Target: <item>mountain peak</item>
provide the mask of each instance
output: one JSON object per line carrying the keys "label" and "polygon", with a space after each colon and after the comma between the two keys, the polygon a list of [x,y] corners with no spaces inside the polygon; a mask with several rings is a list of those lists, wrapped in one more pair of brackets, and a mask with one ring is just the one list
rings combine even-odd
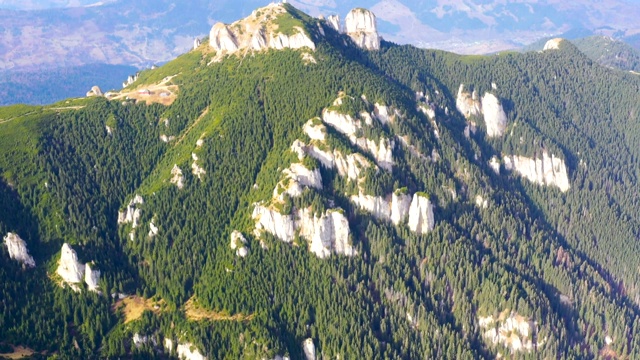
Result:
{"label": "mountain peak", "polygon": [[241,51],[258,51],[271,48],[278,49],[290,48],[297,49],[305,47],[315,51],[315,44],[312,39],[313,37],[306,24],[311,18],[287,3],[273,3],[253,11],[251,15],[229,25],[222,23],[216,23],[212,28],[210,34],[210,44],[213,49],[224,54],[229,54]]}
{"label": "mountain peak", "polygon": [[[325,35],[325,26],[340,32],[340,19],[336,16],[331,16],[327,19],[316,19],[302,12],[286,2],[275,3],[256,9],[247,17],[231,24],[217,23],[213,26],[210,32],[210,47],[221,55],[236,53],[242,51],[260,51],[266,49],[294,49],[307,48],[315,51],[316,45],[314,41]],[[359,47],[369,50],[376,50],[380,48],[380,39],[377,29],[376,17],[369,9],[357,8],[350,11],[345,19],[345,32]]]}

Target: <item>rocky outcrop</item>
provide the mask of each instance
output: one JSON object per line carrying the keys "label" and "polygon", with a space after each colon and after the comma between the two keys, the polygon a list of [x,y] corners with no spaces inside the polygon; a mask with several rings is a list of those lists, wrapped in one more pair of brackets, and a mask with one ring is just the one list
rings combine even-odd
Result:
{"label": "rocky outcrop", "polygon": [[222,51],[233,52],[237,50],[238,46],[235,37],[233,33],[228,26],[222,23],[215,23],[210,32],[210,45],[214,50],[218,51]]}
{"label": "rocky outcrop", "polygon": [[236,250],[236,256],[245,258],[248,254],[248,248],[246,247],[247,241],[245,237],[238,230],[234,230],[231,235],[230,249]]}
{"label": "rocky outcrop", "polygon": [[[197,348],[193,344],[189,343],[178,343],[176,349],[176,354],[179,359],[186,360],[207,360],[207,357],[201,354]],[[164,342],[165,348],[171,353],[173,353],[173,347],[174,343],[172,339],[165,338]]]}
{"label": "rocky outcrop", "polygon": [[144,200],[140,195],[136,195],[130,202],[127,207],[125,211],[120,211],[118,214],[118,224],[124,224],[131,223],[134,229],[138,227],[141,214],[141,210],[136,206],[144,204]]}
{"label": "rocky outcrop", "polygon": [[392,221],[393,225],[398,225],[408,216],[411,202],[411,197],[398,191],[397,191],[386,198],[367,195],[361,193],[357,195],[351,195],[350,200],[360,208],[372,214],[375,218],[388,221]]}
{"label": "rocky outcrop", "polygon": [[158,233],[159,232],[159,228],[153,223],[153,219],[149,224],[150,229],[148,235],[151,238],[155,237]]}
{"label": "rocky outcrop", "polygon": [[549,155],[547,151],[542,151],[542,157],[530,158],[515,155],[503,157],[506,170],[516,172],[530,181],[539,185],[554,186],[558,187],[563,192],[570,190],[570,185],[566,166],[563,160],[554,156],[553,154]]}
{"label": "rocky outcrop", "polygon": [[433,206],[428,197],[424,194],[416,193],[413,197],[409,211],[409,216],[408,225],[411,231],[421,234],[425,234],[432,230],[435,224]]}
{"label": "rocky outcrop", "polygon": [[193,46],[193,50],[196,50],[199,46],[200,48],[201,43],[201,40],[199,38],[195,38],[194,41]]}
{"label": "rocky outcrop", "polygon": [[178,189],[182,189],[184,186],[184,179],[182,171],[178,166],[179,165],[175,164],[171,171],[172,178],[170,180],[171,183],[177,185]]}
{"label": "rocky outcrop", "polygon": [[361,119],[355,119],[351,116],[347,114],[343,114],[337,111],[324,109],[322,119],[325,123],[330,125],[338,131],[348,137],[351,143],[368,152],[373,155],[380,167],[390,172],[394,164],[393,155],[392,151],[395,144],[392,140],[382,137],[377,142],[371,139],[361,137],[357,137],[358,133],[363,127]]}
{"label": "rocky outcrop", "polygon": [[293,241],[297,230],[301,236],[310,242],[310,251],[322,258],[326,258],[332,253],[354,256],[356,252],[350,244],[349,233],[349,224],[341,209],[332,209],[319,216],[314,215],[309,208],[294,211],[291,215],[282,215],[277,210],[265,207],[261,205],[256,205],[252,215],[253,219],[257,221],[254,235],[259,236],[266,231],[282,241],[289,242]]}
{"label": "rocky outcrop", "polygon": [[489,165],[496,174],[499,175],[500,173],[500,162],[496,156],[493,156],[490,161],[489,164]]}
{"label": "rocky outcrop", "polygon": [[98,86],[93,86],[90,91],[89,90],[86,94],[86,97],[99,97],[104,96],[103,92],[101,90]]}
{"label": "rocky outcrop", "polygon": [[197,154],[193,153],[192,152],[192,156],[193,162],[191,166],[193,175],[197,176],[199,180],[202,180],[202,177],[206,174],[206,170],[205,170],[198,165],[197,162],[199,160]]}
{"label": "rocky outcrop", "polygon": [[561,42],[562,44],[563,39],[561,38],[555,38],[547,41],[544,46],[543,51],[551,50],[555,50],[559,49]]}
{"label": "rocky outcrop", "polygon": [[371,50],[380,50],[380,38],[377,29],[376,17],[371,11],[361,8],[357,8],[350,11],[345,18],[345,30],[347,35],[354,41],[356,45],[364,49]]}
{"label": "rocky outcrop", "polygon": [[67,284],[75,291],[81,291],[77,284],[81,283],[84,280],[90,291],[98,292],[98,285],[100,274],[100,272],[91,268],[89,264],[86,265],[79,262],[76,253],[69,244],[64,243],[61,250],[61,255],[56,272],[62,279],[63,283]]}
{"label": "rocky outcrop", "polygon": [[332,15],[327,17],[326,22],[329,26],[335,30],[335,31],[340,32],[340,19],[339,15]]}
{"label": "rocky outcrop", "polygon": [[278,18],[282,16],[288,16],[287,10],[283,4],[271,3],[271,4],[255,11],[248,17],[228,25],[221,23],[215,23],[210,32],[210,45],[212,49],[223,54],[230,54],[242,51],[259,51],[269,49],[275,49],[279,50],[287,48],[293,49],[308,48],[315,51],[315,44],[308,33],[303,27],[302,23],[298,26],[294,26],[285,33],[279,31]]}
{"label": "rocky outcrop", "polygon": [[78,261],[76,252],[66,243],[62,247],[61,252],[61,256],[57,270],[57,274],[61,276],[64,282],[71,284],[76,284],[82,282],[84,277],[85,265],[79,262]]}
{"label": "rocky outcrop", "polygon": [[482,98],[482,108],[488,136],[492,137],[503,136],[507,123],[507,117],[501,104],[496,96],[490,93],[486,93]]}
{"label": "rocky outcrop", "polygon": [[348,256],[354,256],[356,253],[350,243],[349,234],[349,224],[341,209],[334,209],[326,211],[326,213],[319,216],[314,215],[309,208],[298,211],[300,236],[310,241],[309,250],[320,258],[325,258],[331,255],[331,253],[342,254]]}
{"label": "rocky outcrop", "polygon": [[88,262],[85,266],[85,273],[84,280],[88,287],[89,291],[98,292],[98,284],[100,277],[100,272],[101,271],[92,269],[90,264]]}
{"label": "rocky outcrop", "polygon": [[35,267],[35,261],[28,251],[27,247],[26,242],[22,239],[15,233],[10,232],[3,238],[4,244],[7,248],[10,258],[19,262],[23,264],[23,267],[27,268],[31,268]]}
{"label": "rocky outcrop", "polygon": [[374,166],[362,155],[357,153],[344,155],[340,150],[324,150],[314,144],[308,146],[299,140],[295,140],[290,149],[299,156],[298,157],[301,161],[307,155],[319,161],[325,168],[332,169],[336,168],[340,177],[347,177],[348,180],[354,181],[359,179],[360,175],[364,169]]}
{"label": "rocky outcrop", "polygon": [[482,113],[480,101],[475,90],[471,93],[464,91],[464,84],[461,84],[458,91],[456,101],[456,108],[465,118],[469,118],[471,116],[477,116]]}
{"label": "rocky outcrop", "polygon": [[[468,119],[472,116],[478,116],[483,113],[488,135],[490,137],[502,136],[507,124],[507,116],[499,100],[495,95],[487,92],[480,100],[475,90],[471,93],[464,91],[464,84],[460,84],[456,100],[456,108],[464,117]],[[468,124],[469,128],[465,130],[465,136],[468,138],[471,132],[475,133],[475,123]]]}
{"label": "rocky outcrop", "polygon": [[478,325],[484,331],[483,336],[491,345],[501,345],[510,349],[512,354],[525,351],[529,352],[543,345],[544,341],[537,339],[534,345],[534,340],[537,336],[537,327],[536,323],[524,317],[514,313],[508,316],[508,311],[504,311],[499,317],[495,318],[492,316],[482,317],[481,315],[478,319]]}
{"label": "rocky outcrop", "polygon": [[303,350],[306,360],[315,360],[316,358],[315,346],[313,340],[314,339],[309,338],[305,340],[304,340],[302,344]]}
{"label": "rocky outcrop", "polygon": [[292,163],[289,168],[284,170],[283,172],[290,180],[299,184],[302,186],[311,187],[318,189],[322,189],[322,178],[319,169],[310,170],[302,164],[298,163]]}
{"label": "rocky outcrop", "polygon": [[296,230],[296,226],[292,215],[284,215],[274,209],[269,208],[259,205],[255,205],[252,215],[252,218],[257,221],[254,233],[256,236],[260,236],[265,231],[273,235],[280,240],[288,243],[294,240]]}
{"label": "rocky outcrop", "polygon": [[324,126],[319,118],[308,120],[305,124],[303,128],[304,133],[312,140],[325,141],[326,131],[326,127]]}
{"label": "rocky outcrop", "polygon": [[425,195],[414,194],[413,197],[398,190],[385,198],[366,195],[361,193],[350,197],[351,201],[360,208],[370,213],[376,218],[382,220],[391,221],[394,225],[398,225],[408,218],[409,218],[408,224],[411,231],[421,234],[425,234],[434,228],[434,222],[433,205]]}

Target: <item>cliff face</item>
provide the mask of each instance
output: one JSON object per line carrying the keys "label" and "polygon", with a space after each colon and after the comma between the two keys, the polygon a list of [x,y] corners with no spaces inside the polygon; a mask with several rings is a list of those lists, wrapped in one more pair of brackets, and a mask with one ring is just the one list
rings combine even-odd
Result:
{"label": "cliff face", "polygon": [[354,256],[356,252],[350,244],[349,233],[349,224],[341,209],[331,209],[318,216],[314,215],[310,209],[295,210],[291,215],[282,215],[277,210],[268,208],[261,205],[255,205],[252,217],[257,221],[254,235],[259,237],[265,231],[273,235],[280,240],[287,242],[292,242],[298,230],[300,236],[310,242],[309,250],[321,258],[326,258],[332,253]]}
{"label": "cliff face", "polygon": [[426,196],[416,193],[413,197],[410,207],[408,225],[411,230],[419,234],[426,234],[434,228],[435,222],[434,218],[433,205]]}
{"label": "cliff face", "polygon": [[[492,137],[503,136],[507,123],[507,117],[502,105],[499,100],[494,94],[487,92],[479,99],[475,90],[471,93],[464,91],[464,84],[461,84],[458,91],[456,101],[456,107],[459,112],[468,119],[472,116],[476,116],[483,115],[485,121],[487,136]],[[471,122],[470,129],[466,130],[465,134],[468,138],[469,134],[469,130],[475,133],[471,128],[475,128],[476,124]]]}
{"label": "cliff face", "polygon": [[345,19],[345,30],[347,35],[360,47],[369,50],[380,50],[380,38],[377,31],[376,17],[371,11],[360,8],[350,10]]}
{"label": "cliff face", "polygon": [[539,185],[554,186],[558,187],[563,192],[570,190],[570,185],[566,166],[563,160],[554,156],[553,154],[549,155],[547,151],[543,151],[542,157],[530,158],[515,155],[503,157],[505,169],[516,172],[530,181]]}
{"label": "cliff face", "polygon": [[35,267],[35,261],[28,251],[25,241],[18,236],[17,234],[9,232],[3,239],[4,240],[4,244],[7,248],[10,258],[19,262],[23,264],[23,266],[27,268],[31,268]]}

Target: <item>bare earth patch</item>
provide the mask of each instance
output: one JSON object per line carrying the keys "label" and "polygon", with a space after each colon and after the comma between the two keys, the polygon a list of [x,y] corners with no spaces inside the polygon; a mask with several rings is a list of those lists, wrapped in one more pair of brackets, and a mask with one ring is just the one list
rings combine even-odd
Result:
{"label": "bare earth patch", "polygon": [[255,314],[246,315],[240,314],[231,315],[224,311],[220,312],[213,311],[205,309],[199,305],[197,300],[194,295],[184,306],[186,316],[189,320],[196,321],[208,320],[213,321],[228,321],[247,322],[253,320]]}
{"label": "bare earth patch", "polygon": [[12,346],[13,348],[13,353],[8,353],[4,354],[0,353],[0,357],[2,358],[15,359],[20,359],[29,357],[36,353],[35,352],[35,351],[31,349],[21,346]]}
{"label": "bare earth patch", "polygon": [[164,300],[157,301],[152,299],[147,299],[137,296],[129,296],[119,301],[114,304],[112,310],[116,311],[122,307],[124,307],[123,312],[125,316],[125,324],[136,320],[140,318],[145,310],[149,310],[157,314],[161,311],[164,304]]}
{"label": "bare earth patch", "polygon": [[176,75],[165,77],[159,84],[145,85],[141,85],[132,90],[124,90],[109,98],[109,100],[119,100],[132,99],[138,101],[144,102],[148,105],[155,103],[161,104],[167,106],[171,105],[177,99],[177,93],[179,89],[178,85],[167,85]]}

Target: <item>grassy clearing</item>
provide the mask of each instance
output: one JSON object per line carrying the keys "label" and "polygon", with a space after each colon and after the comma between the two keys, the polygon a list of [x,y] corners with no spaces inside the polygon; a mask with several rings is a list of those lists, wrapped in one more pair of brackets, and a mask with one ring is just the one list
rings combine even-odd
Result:
{"label": "grassy clearing", "polygon": [[117,302],[113,307],[113,312],[122,309],[125,319],[125,324],[126,324],[141,318],[145,310],[151,311],[157,314],[163,311],[166,306],[164,300],[145,299],[138,296],[130,296]]}
{"label": "grassy clearing", "polygon": [[205,320],[212,321],[226,321],[247,322],[253,320],[255,314],[246,315],[240,314],[231,315],[224,311],[218,312],[205,309],[199,305],[196,297],[194,295],[184,306],[185,314],[189,320],[196,321],[201,321]]}

